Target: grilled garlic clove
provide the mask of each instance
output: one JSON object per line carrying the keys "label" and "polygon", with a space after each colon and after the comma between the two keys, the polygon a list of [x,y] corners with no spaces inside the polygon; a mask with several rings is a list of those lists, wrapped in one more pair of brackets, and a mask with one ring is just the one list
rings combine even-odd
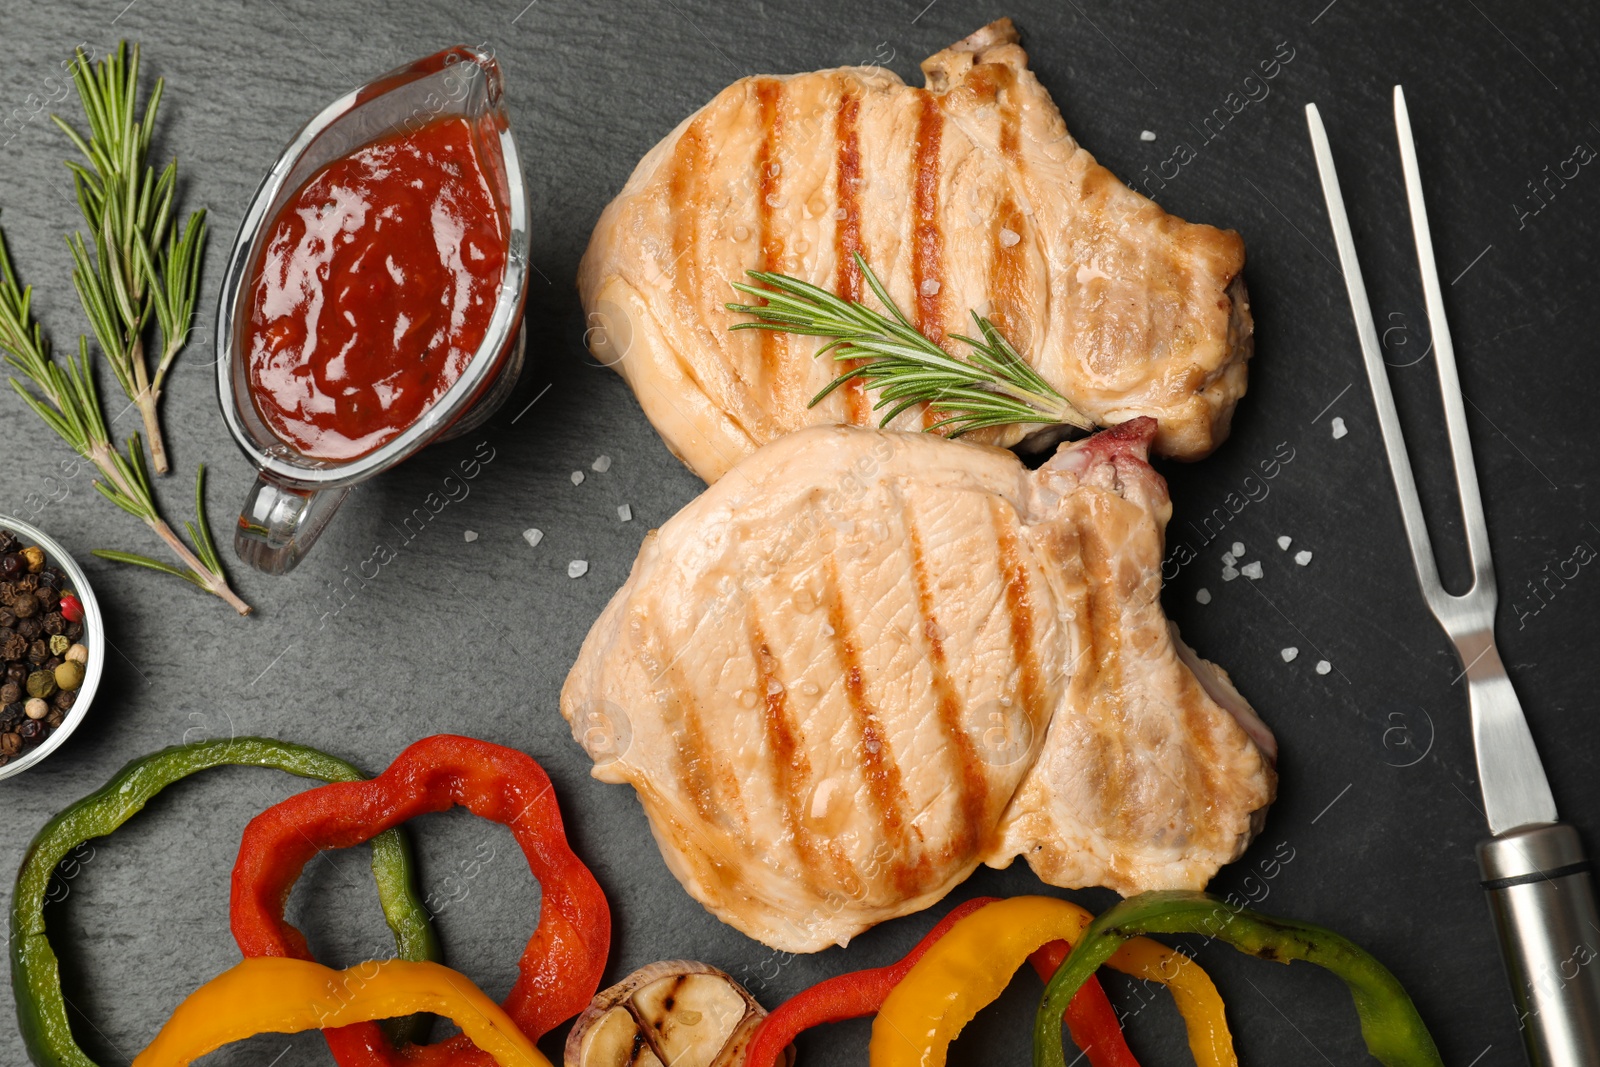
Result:
{"label": "grilled garlic clove", "polygon": [[726,972],[699,962],[677,960],[650,964],[598,994],[573,1026],[565,1047],[563,1067],[741,1067],[750,1037],[767,1012]]}

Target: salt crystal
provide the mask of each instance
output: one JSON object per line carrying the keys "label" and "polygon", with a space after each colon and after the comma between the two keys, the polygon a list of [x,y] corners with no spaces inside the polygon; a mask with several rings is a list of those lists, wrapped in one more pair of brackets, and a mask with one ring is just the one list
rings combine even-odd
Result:
{"label": "salt crystal", "polygon": [[1211,594],[1208,589],[1202,588],[1196,592],[1196,601],[1203,605],[1210,603],[1212,598]]}
{"label": "salt crystal", "polygon": [[1241,542],[1235,542],[1232,544],[1231,549],[1233,555],[1237,558],[1242,557],[1245,553],[1245,545]]}
{"label": "salt crystal", "polygon": [[845,221],[848,217],[848,213],[845,207],[841,207],[835,210],[834,215],[835,220],[840,221]]}
{"label": "salt crystal", "polygon": [[567,568],[569,578],[577,579],[587,573],[588,567],[587,561],[579,559],[570,561]]}
{"label": "salt crystal", "polygon": [[1253,561],[1242,566],[1240,573],[1252,580],[1260,580],[1263,575],[1262,564],[1258,561]]}
{"label": "salt crystal", "polygon": [[1309,564],[1313,557],[1313,553],[1309,550],[1301,550],[1295,554],[1294,559],[1295,563],[1303,567]]}
{"label": "salt crystal", "polygon": [[571,481],[574,486],[580,485],[584,480],[585,476],[583,472],[579,470],[576,470],[571,473],[570,477]]}
{"label": "salt crystal", "polygon": [[595,459],[591,465],[591,469],[596,472],[603,473],[609,470],[612,462],[611,457],[603,454]]}
{"label": "salt crystal", "polygon": [[624,504],[617,507],[617,514],[620,521],[627,522],[632,520],[631,505]]}
{"label": "salt crystal", "polygon": [[1152,142],[1156,140],[1156,135],[1153,131],[1147,130],[1143,130],[1140,135],[1141,141],[1148,142]]}
{"label": "salt crystal", "polygon": [[1279,536],[1277,539],[1277,543],[1280,550],[1287,551],[1292,543],[1292,539],[1288,536]]}
{"label": "salt crystal", "polygon": [[1315,667],[1316,673],[1320,675],[1327,675],[1332,669],[1329,661],[1324,659],[1318,661]]}
{"label": "salt crystal", "polygon": [[465,530],[463,536],[465,542],[470,543],[476,541],[479,535],[475,531],[469,530]]}
{"label": "salt crystal", "polygon": [[1299,652],[1297,647],[1290,646],[1282,649],[1280,655],[1285,663],[1291,662],[1298,656]]}
{"label": "salt crystal", "polygon": [[1231,565],[1227,565],[1222,570],[1221,575],[1222,581],[1231,581],[1238,577],[1240,572]]}
{"label": "salt crystal", "polygon": [[923,281],[920,286],[920,291],[923,296],[933,296],[938,294],[941,289],[941,283],[936,279],[929,279]]}
{"label": "salt crystal", "polygon": [[1236,561],[1236,556],[1231,552],[1226,552],[1221,558],[1224,566],[1232,566]]}
{"label": "salt crystal", "polygon": [[1008,228],[1002,228],[1000,235],[1000,242],[1003,247],[1010,247],[1016,245],[1021,239],[1021,235]]}
{"label": "salt crystal", "polygon": [[769,679],[766,690],[769,695],[775,695],[784,691],[783,685],[776,679]]}
{"label": "salt crystal", "polygon": [[1336,440],[1346,436],[1348,430],[1342,417],[1334,417],[1331,424],[1332,430],[1332,437]]}
{"label": "salt crystal", "polygon": [[528,543],[530,547],[536,547],[541,541],[544,536],[542,531],[536,528],[527,528],[522,533],[523,539]]}

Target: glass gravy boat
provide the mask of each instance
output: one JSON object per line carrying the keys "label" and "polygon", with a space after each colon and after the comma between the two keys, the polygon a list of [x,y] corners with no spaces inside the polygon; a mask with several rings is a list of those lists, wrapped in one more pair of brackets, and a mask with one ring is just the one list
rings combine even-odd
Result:
{"label": "glass gravy boat", "polygon": [[[453,47],[395,70],[341,97],[316,116],[291,142],[263,180],[245,214],[230,255],[217,312],[217,388],[224,419],[234,439],[257,469],[257,478],[242,509],[233,538],[240,559],[268,574],[285,574],[296,565],[324,529],[352,486],[398,463],[429,444],[465,433],[486,421],[510,394],[522,365],[525,342],[521,328],[529,271],[528,193],[504,101],[501,73],[493,57],[465,47]],[[277,213],[318,169],[380,138],[447,117],[466,118],[508,242],[503,275],[483,342],[457,381],[400,434],[368,454],[344,462],[307,457],[278,438],[261,417],[250,395],[248,337],[255,267]]]}

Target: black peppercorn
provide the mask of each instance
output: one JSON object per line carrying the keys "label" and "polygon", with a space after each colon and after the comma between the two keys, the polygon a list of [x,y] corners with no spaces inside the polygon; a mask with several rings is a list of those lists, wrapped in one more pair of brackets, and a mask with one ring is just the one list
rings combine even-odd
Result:
{"label": "black peppercorn", "polygon": [[52,611],[44,616],[42,623],[42,628],[46,634],[53,635],[62,634],[66,626],[65,618],[58,612]]}
{"label": "black peppercorn", "polygon": [[49,729],[52,731],[61,725],[65,717],[65,713],[59,709],[55,709],[48,714],[44,721]]}
{"label": "black peppercorn", "polygon": [[13,611],[8,607],[0,607],[0,628],[9,628],[14,627],[17,621],[17,617]]}
{"label": "black peppercorn", "polygon": [[57,568],[52,566],[47,568],[38,575],[38,589],[42,590],[48,588],[55,591],[59,591],[65,583],[63,573]]}
{"label": "black peppercorn", "polygon": [[27,658],[30,663],[40,666],[51,655],[48,645],[44,640],[38,639],[31,643],[27,652]]}
{"label": "black peppercorn", "polygon": [[25,717],[25,706],[21,699],[0,706],[0,731],[12,729]]}
{"label": "black peppercorn", "polygon": [[7,682],[0,685],[0,708],[18,702],[22,697],[22,686],[15,682]]}
{"label": "black peppercorn", "polygon": [[64,712],[71,709],[76,699],[77,694],[77,690],[61,690],[56,693],[51,702],[55,708]]}
{"label": "black peppercorn", "polygon": [[59,655],[52,655],[41,664],[41,668],[52,671],[63,662],[63,658]]}
{"label": "black peppercorn", "polygon": [[33,592],[37,587],[37,575],[31,574],[25,574],[15,580],[19,594],[23,592]]}
{"label": "black peppercorn", "polygon": [[42,623],[38,617],[19,619],[16,629],[18,633],[30,642],[39,637],[42,632]]}
{"label": "black peppercorn", "polygon": [[20,592],[14,599],[10,609],[20,618],[24,619],[34,616],[38,611],[40,606],[37,597],[31,591],[27,592]]}
{"label": "black peppercorn", "polygon": [[84,630],[82,623],[78,622],[70,622],[65,631],[65,635],[74,641],[78,640],[83,636]]}
{"label": "black peppercorn", "polygon": [[[50,611],[55,609],[59,601],[60,593],[54,588],[41,583],[34,593],[45,610]],[[46,576],[41,575],[41,580]]]}
{"label": "black peppercorn", "polygon": [[[20,685],[25,681],[27,673],[25,665],[13,662],[6,665],[5,680],[9,682],[15,682]],[[16,659],[21,657],[4,656],[9,660]]]}
{"label": "black peppercorn", "polygon": [[0,528],[0,554],[6,554],[14,552],[21,547],[21,543],[12,531],[6,529]]}
{"label": "black peppercorn", "polygon": [[0,556],[0,576],[9,581],[14,579],[25,571],[25,564],[21,556],[15,550]]}
{"label": "black peppercorn", "polygon": [[23,740],[16,731],[8,731],[0,735],[0,753],[7,757],[13,756],[21,751]]}
{"label": "black peppercorn", "polygon": [[[0,658],[15,665],[16,669],[19,673],[23,670],[20,664],[13,664],[25,656],[29,642],[22,634],[14,631],[0,639]],[[8,665],[7,670],[9,679],[12,667]],[[9,680],[20,681],[20,677]]]}
{"label": "black peppercorn", "polygon": [[43,735],[45,728],[41,720],[25,719],[17,728],[16,733],[24,743],[31,743]]}

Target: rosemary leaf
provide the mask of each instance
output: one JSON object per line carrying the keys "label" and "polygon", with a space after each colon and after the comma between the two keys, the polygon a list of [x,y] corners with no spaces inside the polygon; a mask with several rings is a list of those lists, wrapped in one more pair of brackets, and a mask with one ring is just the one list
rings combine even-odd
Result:
{"label": "rosemary leaf", "polygon": [[178,568],[147,556],[114,550],[94,549],[90,553],[97,557],[116,562],[144,567],[181,578],[202,589],[206,588],[200,577],[192,571]]}

